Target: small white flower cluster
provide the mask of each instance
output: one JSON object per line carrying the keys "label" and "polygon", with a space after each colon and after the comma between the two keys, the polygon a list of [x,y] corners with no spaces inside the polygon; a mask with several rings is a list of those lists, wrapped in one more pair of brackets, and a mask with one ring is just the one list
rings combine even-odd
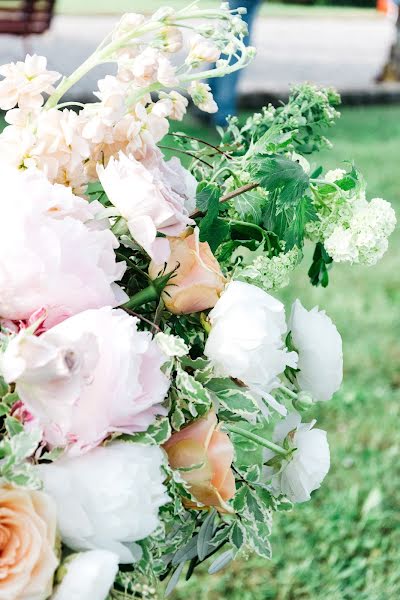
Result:
{"label": "small white flower cluster", "polygon": [[[352,190],[348,192],[332,187],[333,193],[324,197],[324,205],[319,208],[319,221],[314,221],[307,224],[306,229],[308,236],[311,240],[323,242],[328,253],[335,262],[346,262],[362,264],[370,266],[375,264],[382,258],[388,247],[388,238],[394,230],[396,223],[396,217],[390,203],[380,198],[374,198],[369,203],[366,199],[364,189],[358,190],[355,194]],[[345,171],[341,169],[336,169],[327,173],[325,177],[326,182],[333,185],[345,176]]]}
{"label": "small white flower cluster", "polygon": [[252,262],[246,261],[236,267],[232,275],[233,279],[242,280],[257,286],[267,291],[281,289],[289,285],[291,274],[301,259],[301,251],[296,247],[285,253],[283,252],[271,258],[264,254],[257,255]]}
{"label": "small white flower cluster", "polygon": [[[8,125],[0,137],[0,160],[20,169],[35,167],[45,172],[50,181],[71,187],[76,194],[84,195],[88,183],[97,180],[96,163],[105,165],[121,151],[142,161],[169,130],[168,119],[182,120],[189,101],[179,92],[170,90],[175,87],[186,90],[200,110],[214,112],[218,109],[207,84],[198,82],[204,73],[195,69],[210,61],[219,63],[205,73],[207,77],[231,72],[246,65],[255,53],[243,45],[245,27],[238,13],[224,5],[218,9],[201,10],[193,7],[179,12],[179,20],[172,9],[157,11],[149,20],[140,14],[132,13],[125,15],[116,27],[108,43],[104,42],[92,56],[71,76],[63,79],[57,88],[52,87],[61,74],[47,70],[45,57],[28,55],[25,61],[2,66],[0,73],[5,77],[0,83],[0,108],[10,110],[5,117]],[[58,104],[59,100],[88,70],[106,61],[117,63],[117,74],[107,76],[98,82],[97,102],[85,105],[79,113],[63,108],[70,103]],[[187,58],[179,68],[171,62],[171,57],[181,50],[183,43],[182,31],[175,22],[196,32],[190,41]],[[195,28],[191,20],[204,18],[213,19],[218,23],[217,28],[205,25]],[[51,95],[45,105],[43,94]],[[160,95],[155,99],[150,95],[155,91]]]}

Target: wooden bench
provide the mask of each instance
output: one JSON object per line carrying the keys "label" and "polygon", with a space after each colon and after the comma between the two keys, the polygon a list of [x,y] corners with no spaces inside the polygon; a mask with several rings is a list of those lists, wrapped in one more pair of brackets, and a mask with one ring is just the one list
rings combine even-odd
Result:
{"label": "wooden bench", "polygon": [[27,37],[32,34],[41,34],[49,29],[54,10],[55,0],[0,0],[0,34],[8,34]]}

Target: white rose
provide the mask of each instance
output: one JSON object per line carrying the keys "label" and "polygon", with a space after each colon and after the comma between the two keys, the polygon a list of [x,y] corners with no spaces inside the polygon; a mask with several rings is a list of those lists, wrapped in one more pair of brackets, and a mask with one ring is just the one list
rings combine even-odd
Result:
{"label": "white rose", "polygon": [[104,447],[98,447],[83,456],[75,457],[62,457],[53,463],[38,465],[38,474],[43,479],[44,488],[55,500],[58,510],[60,534],[64,543],[73,550],[105,549],[117,554],[121,563],[131,563],[140,556],[140,548],[132,543],[148,537],[159,525],[158,509],[169,500],[163,483],[164,475],[161,468],[164,460],[163,452],[159,447],[117,442]]}
{"label": "white rose", "polygon": [[112,586],[118,571],[118,556],[114,553],[103,550],[94,550],[70,556],[62,567],[66,571],[61,582],[52,595],[51,600],[105,600]]}
{"label": "white rose", "polygon": [[296,375],[298,384],[302,390],[311,394],[315,401],[328,401],[341,386],[343,374],[343,364],[342,339],[331,319],[322,311],[315,307],[308,312],[297,299],[293,305],[289,325],[293,344],[298,353],[298,362],[297,367],[299,371]]}
{"label": "white rose", "polygon": [[[267,467],[264,474],[270,479],[273,493],[277,495],[283,494],[296,504],[309,500],[311,492],[319,487],[329,470],[330,464],[330,453],[325,430],[312,429],[315,422],[301,424],[301,416],[297,413],[291,413],[274,428],[273,441],[281,445],[286,437],[289,448],[294,450],[289,460],[283,460],[277,473],[273,467]],[[274,457],[274,452],[267,450],[264,457],[266,461]]]}
{"label": "white rose", "polygon": [[288,352],[284,345],[283,336],[286,332],[285,312],[283,304],[256,286],[238,281],[234,281],[229,284],[209,315],[212,327],[205,348],[205,353],[221,375],[233,377],[243,382],[251,389],[261,395],[280,412],[286,414],[286,409],[275,401],[268,393],[275,385],[277,376],[281,374],[287,366],[296,367],[297,357],[296,352]]}

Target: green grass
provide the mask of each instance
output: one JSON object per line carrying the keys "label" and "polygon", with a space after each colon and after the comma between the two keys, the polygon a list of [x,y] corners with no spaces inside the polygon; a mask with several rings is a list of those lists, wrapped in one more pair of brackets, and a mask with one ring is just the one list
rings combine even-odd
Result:
{"label": "green grass", "polygon": [[[315,415],[321,427],[327,429],[332,453],[332,467],[326,481],[310,502],[298,506],[292,513],[276,515],[272,539],[273,557],[269,563],[251,556],[216,576],[197,576],[186,585],[180,584],[173,600],[315,600],[393,600],[400,597],[400,443],[399,428],[400,406],[400,271],[399,267],[400,235],[398,229],[392,236],[389,252],[375,268],[335,266],[331,273],[331,285],[325,290],[312,288],[305,278],[309,251],[304,265],[293,278],[292,285],[281,296],[288,302],[298,296],[308,308],[319,303],[336,322],[344,340],[345,376],[343,388],[331,402],[318,407]],[[383,196],[400,209],[399,149],[400,145],[400,107],[370,107],[345,110],[331,137],[335,149],[323,152],[322,159],[325,166],[334,168],[342,159],[354,159],[367,178],[369,197]]]}
{"label": "green grass", "polygon": [[[56,11],[61,14],[82,15],[121,14],[125,12],[137,12],[150,13],[158,9],[162,3],[158,0],[84,0],[58,0],[56,6]],[[282,4],[278,2],[270,2],[268,1],[263,3],[260,12],[261,16],[280,17],[298,17],[319,16],[323,17],[342,16],[346,17],[353,16],[357,17],[364,16],[372,16],[377,13],[372,9],[367,9],[352,7],[303,6]],[[179,9],[189,5],[191,0],[168,0],[167,5]],[[199,0],[199,7],[217,6],[221,3],[217,0]]]}

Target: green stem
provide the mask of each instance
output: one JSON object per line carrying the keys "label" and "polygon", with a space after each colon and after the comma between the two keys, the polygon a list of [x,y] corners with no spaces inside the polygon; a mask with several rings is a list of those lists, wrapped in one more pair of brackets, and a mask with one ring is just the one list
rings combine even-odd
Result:
{"label": "green stem", "polygon": [[282,447],[272,442],[253,433],[234,425],[228,424],[230,425],[225,424],[229,431],[233,432],[244,437],[262,446],[271,450],[277,454],[284,456],[288,456],[288,451]]}
{"label": "green stem", "polygon": [[297,399],[297,393],[291,390],[282,384],[281,384],[276,388],[280,390],[291,399]]}
{"label": "green stem", "polygon": [[156,289],[153,284],[135,294],[121,308],[126,308],[131,310],[139,307],[144,304],[158,299],[158,293]]}
{"label": "green stem", "polygon": [[336,184],[333,182],[328,182],[322,179],[315,178],[311,178],[310,181],[312,183],[327,186],[329,186],[335,189],[341,194],[343,194],[343,190]]}

